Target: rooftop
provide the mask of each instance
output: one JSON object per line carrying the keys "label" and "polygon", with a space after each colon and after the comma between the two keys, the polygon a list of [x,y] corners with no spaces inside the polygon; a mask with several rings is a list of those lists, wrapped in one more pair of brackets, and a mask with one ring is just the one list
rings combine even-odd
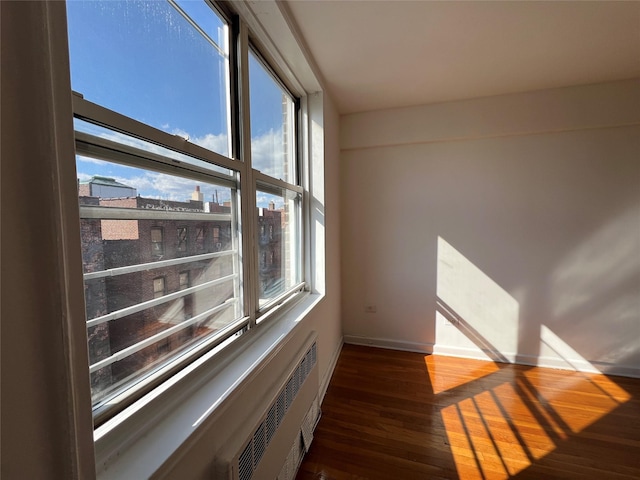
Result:
{"label": "rooftop", "polygon": [[117,181],[113,178],[95,175],[88,180],[80,181],[79,184],[92,184],[110,186],[116,187],[133,188],[129,186],[121,183]]}

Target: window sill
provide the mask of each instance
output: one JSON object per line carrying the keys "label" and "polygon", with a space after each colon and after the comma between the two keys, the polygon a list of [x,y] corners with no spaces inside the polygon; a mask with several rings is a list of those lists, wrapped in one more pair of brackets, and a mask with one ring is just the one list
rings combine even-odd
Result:
{"label": "window sill", "polygon": [[155,472],[206,423],[210,423],[224,410],[223,406],[234,399],[285,345],[296,327],[321,300],[323,295],[303,293],[282,312],[278,312],[269,322],[249,332],[221,351],[208,353],[145,396],[96,429],[94,433],[97,477],[101,479],[148,478]]}

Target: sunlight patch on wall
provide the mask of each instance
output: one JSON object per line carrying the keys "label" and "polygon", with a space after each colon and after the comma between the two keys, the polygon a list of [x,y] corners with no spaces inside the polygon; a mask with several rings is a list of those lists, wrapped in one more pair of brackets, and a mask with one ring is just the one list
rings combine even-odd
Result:
{"label": "sunlight patch on wall", "polygon": [[594,373],[601,373],[595,367],[545,325],[541,325],[540,332],[540,357],[547,359],[547,358],[553,358],[561,363],[556,366],[573,370]]}
{"label": "sunlight patch on wall", "polygon": [[435,353],[447,353],[447,349],[467,351],[475,357],[489,359],[502,362],[514,362],[517,350],[519,319],[519,304],[513,297],[445,240],[439,236],[438,241],[436,336]]}

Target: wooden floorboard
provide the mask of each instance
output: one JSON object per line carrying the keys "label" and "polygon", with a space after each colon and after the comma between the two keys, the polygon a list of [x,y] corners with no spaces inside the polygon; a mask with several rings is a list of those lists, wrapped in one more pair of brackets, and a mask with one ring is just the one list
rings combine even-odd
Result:
{"label": "wooden floorboard", "polygon": [[322,406],[322,417],[315,432],[314,441],[299,470],[296,480],[387,479],[600,479],[640,479],[640,380],[557,370],[346,345],[341,354]]}

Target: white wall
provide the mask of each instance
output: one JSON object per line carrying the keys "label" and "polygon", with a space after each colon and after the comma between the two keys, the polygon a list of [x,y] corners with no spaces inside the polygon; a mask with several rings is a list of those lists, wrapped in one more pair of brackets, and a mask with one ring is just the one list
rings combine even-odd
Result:
{"label": "white wall", "polygon": [[[640,80],[608,83],[342,116],[341,122],[342,312],[345,341],[424,351],[640,376]],[[376,313],[365,313],[366,305],[375,305]]]}

